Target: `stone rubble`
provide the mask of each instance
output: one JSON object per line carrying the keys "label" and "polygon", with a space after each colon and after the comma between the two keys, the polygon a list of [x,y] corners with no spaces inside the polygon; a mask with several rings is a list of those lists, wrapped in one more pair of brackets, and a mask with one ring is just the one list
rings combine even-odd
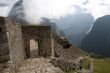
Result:
{"label": "stone rubble", "polygon": [[[18,73],[65,73],[63,71],[58,68],[54,67],[51,63],[48,62],[51,62],[47,59],[41,58],[37,58],[33,59],[28,59],[20,66],[19,67],[17,71],[15,72]],[[9,69],[6,69],[2,72],[5,73],[9,73]]]}
{"label": "stone rubble", "polygon": [[83,65],[79,62],[82,62],[80,61],[84,59],[84,57],[80,57],[74,60],[66,60],[62,58],[55,58],[51,60],[51,61],[54,66],[58,67],[64,71],[68,71],[80,69],[80,67]]}

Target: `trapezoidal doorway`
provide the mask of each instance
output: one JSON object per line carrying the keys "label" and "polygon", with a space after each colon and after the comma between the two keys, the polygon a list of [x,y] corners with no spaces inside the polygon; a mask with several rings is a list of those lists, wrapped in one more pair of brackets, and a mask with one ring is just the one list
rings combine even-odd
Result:
{"label": "trapezoidal doorway", "polygon": [[39,49],[38,40],[32,39],[30,39],[29,43],[30,41],[30,58],[35,58],[39,57]]}
{"label": "trapezoidal doorway", "polygon": [[[37,54],[37,57],[46,57],[47,58],[51,56],[51,50],[52,52],[51,45],[51,27],[49,26],[43,26],[39,25],[41,26],[27,25],[22,25],[22,31],[24,43],[24,49],[26,54],[26,58],[31,58],[33,55],[33,58],[36,57]],[[34,53],[32,52],[34,49]]]}

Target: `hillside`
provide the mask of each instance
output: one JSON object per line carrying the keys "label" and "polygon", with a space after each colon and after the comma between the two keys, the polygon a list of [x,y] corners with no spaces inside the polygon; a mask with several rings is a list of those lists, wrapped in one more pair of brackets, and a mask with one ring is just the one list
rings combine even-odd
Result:
{"label": "hillside", "polygon": [[110,15],[109,15],[102,17],[98,19],[97,19],[92,28],[92,29],[88,35],[84,37],[84,40],[83,38],[82,43],[80,47],[85,50],[89,52],[93,52],[97,54],[105,56],[109,56],[110,58]]}
{"label": "hillside", "polygon": [[65,34],[71,43],[72,43],[79,46],[82,39],[86,34],[86,32],[90,29],[92,24],[93,24],[94,20],[93,16],[92,15],[88,13],[89,14],[85,13],[82,13],[74,15],[69,15],[61,18],[60,20],[56,21],[56,24],[60,27],[58,28],[62,29]]}

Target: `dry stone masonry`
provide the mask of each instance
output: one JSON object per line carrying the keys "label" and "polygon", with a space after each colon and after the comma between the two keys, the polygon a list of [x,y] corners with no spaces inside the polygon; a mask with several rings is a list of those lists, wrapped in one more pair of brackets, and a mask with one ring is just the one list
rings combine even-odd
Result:
{"label": "dry stone masonry", "polygon": [[26,52],[26,56],[29,57],[30,57],[30,52],[31,54],[30,49],[30,40],[33,39],[37,42],[38,42],[38,48],[39,56],[42,56],[47,57],[51,56],[51,27],[49,26],[43,26],[37,25],[39,26],[27,25],[22,25],[22,29],[24,42],[24,47]]}
{"label": "dry stone masonry", "polygon": [[22,63],[24,60],[25,54],[23,44],[22,34],[21,30],[21,26],[16,24],[19,24],[17,23],[13,20],[11,18],[11,20],[8,18],[6,18],[5,21],[6,22],[5,25],[7,32],[6,31],[7,35],[9,48],[10,52],[10,56],[11,62],[10,67],[12,71],[12,72],[13,73],[13,71],[15,71],[18,67],[18,65],[22,64]]}
{"label": "dry stone masonry", "polygon": [[[51,31],[51,27],[47,25],[28,25],[24,23],[19,23],[10,18],[8,18],[0,17],[0,73],[36,73],[63,73],[62,69],[63,70],[67,70],[66,71],[74,69],[79,65],[74,62],[73,61],[79,57],[83,56],[86,54],[79,49],[78,49],[74,46],[69,43],[68,40],[63,37],[61,37]],[[52,55],[53,52],[55,58],[54,59],[51,57]],[[31,40],[35,41],[34,42],[33,44]],[[5,62],[3,63],[1,65],[1,62]],[[57,68],[53,67],[56,66]],[[53,39],[53,43],[52,41]],[[45,58],[42,58],[43,57]],[[48,60],[50,61],[47,61]],[[49,63],[50,62],[52,63]],[[3,64],[5,65],[2,65]]]}
{"label": "dry stone masonry", "polygon": [[6,34],[6,29],[4,23],[5,25],[5,19],[4,18],[0,18],[0,62],[6,61],[9,60],[9,53],[8,42]]}

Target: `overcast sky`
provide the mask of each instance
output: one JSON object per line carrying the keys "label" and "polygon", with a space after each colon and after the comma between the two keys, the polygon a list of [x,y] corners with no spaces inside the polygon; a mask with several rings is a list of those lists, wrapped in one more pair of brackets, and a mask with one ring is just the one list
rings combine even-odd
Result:
{"label": "overcast sky", "polygon": [[[59,18],[67,15],[71,15],[71,14],[73,15],[77,13],[89,13],[93,15],[95,19],[102,16],[110,14],[110,0],[24,0],[23,4],[24,6],[25,11],[27,20],[37,23],[35,22],[39,22],[42,17],[46,17],[51,19],[55,18],[59,19]],[[7,16],[12,7],[18,0],[0,0],[0,16]]]}
{"label": "overcast sky", "polygon": [[0,0],[0,16],[5,16],[6,17],[10,11],[13,6],[18,0]]}

